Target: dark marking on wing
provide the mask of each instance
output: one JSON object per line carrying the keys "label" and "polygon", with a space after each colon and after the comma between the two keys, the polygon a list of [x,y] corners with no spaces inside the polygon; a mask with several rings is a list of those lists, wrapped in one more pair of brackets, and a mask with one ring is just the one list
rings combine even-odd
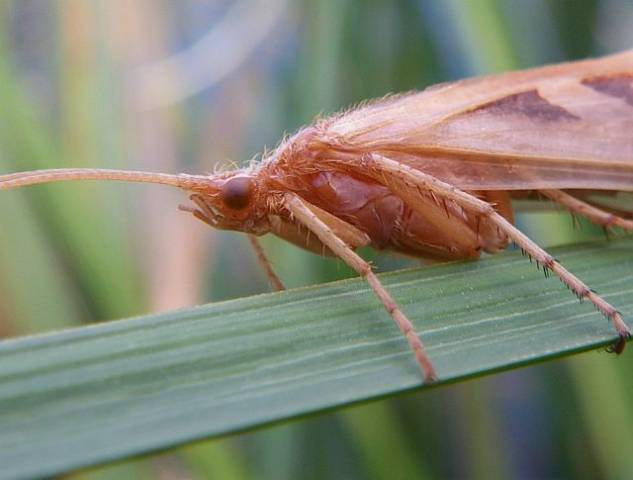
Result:
{"label": "dark marking on wing", "polygon": [[579,117],[571,113],[560,106],[552,104],[542,97],[540,95],[536,89],[510,95],[494,101],[482,105],[476,108],[473,112],[484,112],[496,115],[521,115],[539,121],[551,122],[565,120],[579,120]]}
{"label": "dark marking on wing", "polygon": [[622,99],[628,104],[633,106],[633,74],[621,74],[623,75],[609,76],[597,76],[583,79],[582,84],[587,86],[598,92],[614,97]]}

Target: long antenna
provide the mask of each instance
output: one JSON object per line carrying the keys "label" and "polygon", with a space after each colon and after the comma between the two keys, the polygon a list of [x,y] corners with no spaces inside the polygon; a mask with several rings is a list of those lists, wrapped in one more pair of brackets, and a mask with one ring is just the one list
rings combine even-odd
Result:
{"label": "long antenna", "polygon": [[78,168],[67,168],[29,171],[4,175],[0,175],[0,190],[17,188],[26,186],[60,181],[83,180],[104,180],[147,183],[170,185],[187,190],[206,190],[213,186],[213,182],[210,177],[199,175],[177,174],[169,174],[127,170]]}

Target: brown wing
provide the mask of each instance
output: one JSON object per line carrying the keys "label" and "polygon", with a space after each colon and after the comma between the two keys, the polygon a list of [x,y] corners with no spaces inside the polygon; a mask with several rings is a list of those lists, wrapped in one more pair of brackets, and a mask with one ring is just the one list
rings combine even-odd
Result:
{"label": "brown wing", "polygon": [[602,58],[561,64],[444,84],[420,92],[387,98],[324,121],[325,133],[342,148],[358,151],[377,151],[467,190],[520,190],[541,188],[622,190],[633,191],[633,50]]}

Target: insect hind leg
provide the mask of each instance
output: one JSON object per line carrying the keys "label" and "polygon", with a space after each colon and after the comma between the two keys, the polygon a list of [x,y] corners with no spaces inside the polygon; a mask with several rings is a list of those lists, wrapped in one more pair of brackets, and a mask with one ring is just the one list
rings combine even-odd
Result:
{"label": "insect hind leg", "polygon": [[561,190],[547,189],[538,191],[556,203],[566,208],[573,214],[577,214],[585,217],[592,222],[603,227],[608,228],[614,226],[619,227],[626,230],[633,231],[633,220],[625,218],[616,214],[612,213],[590,204]]}
{"label": "insect hind leg", "polygon": [[564,267],[555,259],[496,211],[491,204],[421,171],[378,154],[369,154],[362,158],[366,173],[379,182],[384,184],[404,198],[413,199],[422,192],[431,193],[439,197],[449,199],[457,203],[467,210],[486,217],[498,227],[512,241],[541,266],[546,273],[550,271],[556,274],[567,287],[579,298],[588,300],[612,323],[620,338],[610,350],[616,353],[622,353],[626,341],[632,337],[631,329],[624,322],[620,313],[602,297]]}

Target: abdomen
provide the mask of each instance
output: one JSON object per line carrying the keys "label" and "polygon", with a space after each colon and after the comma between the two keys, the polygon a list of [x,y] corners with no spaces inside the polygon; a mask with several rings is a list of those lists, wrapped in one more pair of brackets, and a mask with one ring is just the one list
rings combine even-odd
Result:
{"label": "abdomen", "polygon": [[438,204],[431,196],[420,195],[420,202],[415,208],[406,204],[390,189],[369,179],[350,175],[345,172],[326,171],[302,176],[297,193],[306,200],[364,231],[371,239],[371,244],[374,248],[391,250],[422,258],[435,259],[454,259],[478,257],[481,250],[494,251],[505,246],[505,238],[495,238],[496,230],[487,229],[485,219],[475,219],[460,207],[449,202]]}

